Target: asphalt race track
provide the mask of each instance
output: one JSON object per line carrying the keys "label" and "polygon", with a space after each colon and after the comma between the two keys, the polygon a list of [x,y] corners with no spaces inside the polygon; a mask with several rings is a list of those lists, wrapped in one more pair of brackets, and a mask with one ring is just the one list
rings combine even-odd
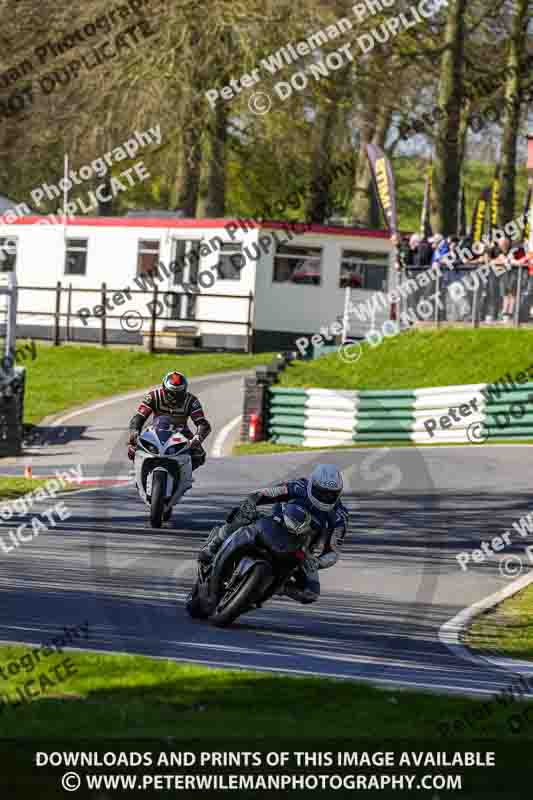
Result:
{"label": "asphalt race track", "polygon": [[[144,654],[206,664],[347,677],[388,685],[486,695],[507,687],[511,676],[498,669],[462,658],[439,641],[439,628],[462,609],[507,585],[495,557],[462,572],[455,554],[479,547],[480,541],[500,534],[530,508],[528,448],[517,446],[470,446],[451,448],[333,451],[326,455],[314,452],[233,458],[211,458],[195,475],[195,486],[175,511],[169,526],[156,533],[147,525],[147,512],[130,483],[110,488],[87,489],[63,497],[71,517],[11,552],[0,554],[0,640],[36,644],[50,639],[64,627],[89,622],[88,648]],[[318,459],[336,463],[344,472],[351,521],[342,559],[335,568],[321,572],[322,596],[314,606],[300,606],[287,599],[276,599],[224,631],[188,618],[183,602],[193,580],[195,554],[205,535],[251,489],[307,473]],[[136,402],[113,404],[76,416],[61,442],[33,450],[35,471],[50,474],[56,467],[82,463],[93,476],[127,475],[129,464],[125,458],[125,427]],[[240,412],[240,376],[218,377],[194,382],[217,429],[211,438]],[[522,556],[528,540],[503,552]],[[5,539],[13,524],[1,521],[0,536]],[[9,468],[19,473],[23,460]]]}

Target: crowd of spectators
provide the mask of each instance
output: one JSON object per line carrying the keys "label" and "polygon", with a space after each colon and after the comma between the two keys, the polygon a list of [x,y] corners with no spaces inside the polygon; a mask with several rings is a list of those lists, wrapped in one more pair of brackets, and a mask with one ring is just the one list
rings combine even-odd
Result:
{"label": "crowd of spectators", "polygon": [[[477,253],[473,254],[471,237],[445,236],[438,233],[426,239],[416,233],[398,240],[398,255],[397,268],[404,278],[415,277],[422,270],[428,270],[438,264],[439,276],[438,285],[442,312],[439,319],[454,320],[471,319],[474,309],[479,321],[509,323],[517,317],[522,322],[533,322],[533,252],[528,252],[527,243],[514,245],[509,238],[500,238],[497,243],[478,243],[476,247]],[[458,297],[459,293],[448,292],[450,285],[459,280],[468,286],[468,273],[482,264],[491,264],[491,270],[488,279],[475,285],[473,281],[467,296]],[[437,283],[433,279],[433,293]],[[518,276],[520,271],[521,275],[519,285]]]}

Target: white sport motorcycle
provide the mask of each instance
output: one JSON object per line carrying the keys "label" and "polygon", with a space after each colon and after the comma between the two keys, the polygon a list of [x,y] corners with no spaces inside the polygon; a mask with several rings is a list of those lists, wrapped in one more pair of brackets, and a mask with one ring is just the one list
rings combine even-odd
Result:
{"label": "white sport motorcycle", "polygon": [[160,528],[163,523],[169,520],[173,507],[192,486],[192,465],[190,453],[190,441],[173,422],[172,418],[162,415],[140,433],[135,449],[134,470],[137,488],[141,497],[150,510],[150,521],[153,528]]}

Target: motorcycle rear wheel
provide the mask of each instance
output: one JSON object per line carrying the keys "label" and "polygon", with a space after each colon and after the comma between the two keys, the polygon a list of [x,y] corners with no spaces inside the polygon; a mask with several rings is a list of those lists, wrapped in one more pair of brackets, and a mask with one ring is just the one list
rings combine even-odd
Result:
{"label": "motorcycle rear wheel", "polygon": [[153,477],[150,512],[150,520],[152,528],[160,528],[162,524],[166,485],[166,475],[160,471],[156,471],[153,476]]}
{"label": "motorcycle rear wheel", "polygon": [[227,592],[228,598],[223,596],[211,618],[212,623],[216,626],[221,627],[225,627],[233,622],[247,609],[253,604],[253,597],[259,587],[266,577],[271,571],[268,565],[264,563],[259,563],[252,568],[238,587]]}

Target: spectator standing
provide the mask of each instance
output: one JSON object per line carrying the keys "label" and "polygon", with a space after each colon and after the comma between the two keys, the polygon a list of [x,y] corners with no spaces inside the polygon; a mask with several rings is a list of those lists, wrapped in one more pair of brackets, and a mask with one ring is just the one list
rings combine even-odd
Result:
{"label": "spectator standing", "polygon": [[455,236],[450,236],[447,240],[449,251],[449,257],[445,261],[447,267],[451,270],[459,268],[462,262],[459,252],[459,237]]}
{"label": "spectator standing", "polygon": [[411,235],[407,241],[407,246],[405,252],[405,262],[406,268],[411,268],[416,266],[416,257],[418,248],[420,241],[420,236],[416,233]]}
{"label": "spectator standing", "polygon": [[410,241],[406,236],[402,236],[398,250],[398,254],[400,259],[400,263],[403,270],[404,271],[413,265],[413,252],[411,248]]}
{"label": "spectator standing", "polygon": [[[391,236],[391,241],[395,249],[395,262],[394,267],[396,272],[396,276],[394,280],[394,288],[401,283],[406,275],[410,257],[409,245],[407,238],[396,233]],[[401,308],[401,300],[400,303],[392,303],[391,312],[395,320]]]}
{"label": "spectator standing", "polygon": [[500,282],[503,298],[501,311],[497,318],[508,324],[513,318],[516,298],[517,280],[517,269],[518,263],[514,257],[519,257],[519,253],[516,248],[512,249],[512,244],[510,238],[503,238],[496,247],[493,263],[497,267],[501,267],[501,273]]}
{"label": "spectator standing", "polygon": [[[518,274],[521,274],[520,283],[519,309],[518,314],[519,321],[531,323],[532,310],[533,268],[533,251],[528,250],[528,242],[524,241],[520,246],[514,248],[513,253],[514,262],[517,266]],[[518,295],[518,286],[517,288],[517,297]]]}
{"label": "spectator standing", "polygon": [[440,265],[441,259],[449,253],[449,247],[448,243],[444,238],[442,234],[436,234],[429,239],[429,243],[433,246],[433,253],[431,262],[431,266],[437,263]]}
{"label": "spectator standing", "polygon": [[458,250],[459,246],[459,238],[456,236],[451,236],[447,238],[448,252],[445,258],[440,261],[440,265],[441,275],[440,284],[442,288],[442,296],[444,300],[442,310],[442,320],[448,320],[448,305],[452,302],[448,297],[448,287],[453,283],[457,276],[457,272],[463,264]]}
{"label": "spectator standing", "polygon": [[522,263],[527,267],[527,277],[524,277],[527,295],[525,300],[526,316],[526,321],[531,323],[533,315],[533,250],[529,250],[525,256]]}
{"label": "spectator standing", "polygon": [[496,265],[495,260],[499,252],[496,244],[492,244],[484,247],[484,252],[479,258],[479,262],[494,265],[487,276],[487,280],[482,292],[482,307],[480,316],[488,323],[492,323],[497,319],[498,313],[498,308],[501,296],[500,285],[500,280],[506,267]]}
{"label": "spectator standing", "polygon": [[[431,246],[427,240],[418,234],[413,234],[410,238],[409,243],[411,264],[414,269],[414,273],[412,277],[417,278],[421,270],[428,269],[431,265],[433,251]],[[416,293],[416,297],[412,297],[412,305],[416,308],[421,299],[428,299],[432,294],[431,284],[427,283],[429,285],[420,287]]]}
{"label": "spectator standing", "polygon": [[397,269],[403,272],[409,267],[412,261],[412,256],[409,244],[409,240],[404,236],[401,237],[397,235],[395,238],[395,242],[397,249]]}
{"label": "spectator standing", "polygon": [[449,254],[449,248],[448,243],[441,234],[437,233],[428,239],[428,246],[431,250],[430,267],[438,267],[440,276],[437,284],[439,287],[439,297],[444,298],[443,307],[439,307],[439,319],[447,319],[446,304],[446,294],[449,281],[446,274],[442,271],[446,264],[444,257]]}
{"label": "spectator standing", "polygon": [[[431,265],[433,250],[429,242],[418,234],[415,233],[410,236],[401,238],[397,235],[390,238],[397,248],[396,269],[400,274],[400,280],[413,278],[416,279],[421,268],[429,268]],[[419,301],[425,294],[431,293],[430,287],[420,287],[414,292],[410,292],[407,298],[408,307],[412,307],[416,308]]]}
{"label": "spectator standing", "polygon": [[430,267],[432,263],[433,249],[430,243],[427,239],[418,237],[418,243],[415,255],[415,265],[421,267]]}

